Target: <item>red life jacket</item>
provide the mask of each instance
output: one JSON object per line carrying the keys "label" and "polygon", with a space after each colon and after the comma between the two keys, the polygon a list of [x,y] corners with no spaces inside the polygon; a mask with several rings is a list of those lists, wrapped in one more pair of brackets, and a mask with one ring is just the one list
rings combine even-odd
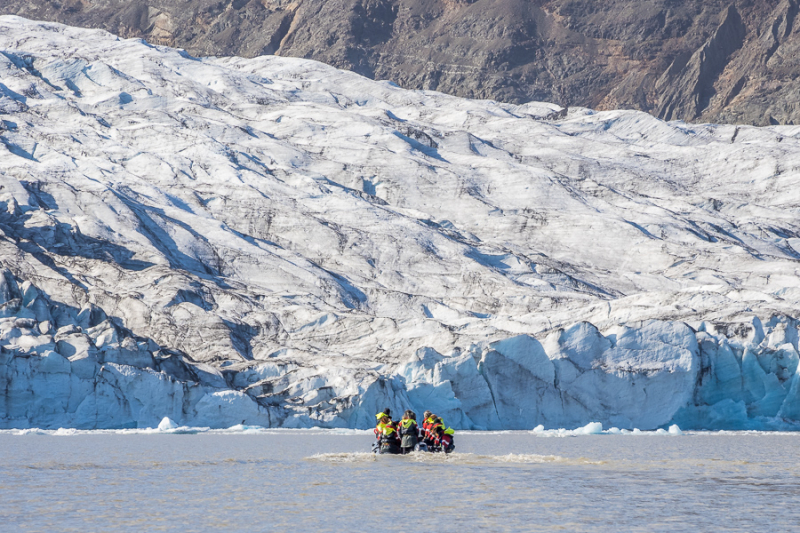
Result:
{"label": "red life jacket", "polygon": [[436,421],[430,417],[424,420],[422,428],[424,433],[423,438],[425,439],[432,440],[436,437],[432,433],[432,429]]}
{"label": "red life jacket", "polygon": [[431,425],[430,432],[432,440],[438,444],[442,435],[444,434],[444,425],[436,421]]}

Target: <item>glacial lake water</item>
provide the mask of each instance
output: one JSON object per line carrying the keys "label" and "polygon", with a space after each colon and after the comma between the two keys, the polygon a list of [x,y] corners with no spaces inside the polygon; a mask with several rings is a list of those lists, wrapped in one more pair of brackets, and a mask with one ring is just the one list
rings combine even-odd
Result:
{"label": "glacial lake water", "polygon": [[220,531],[413,531],[417,532],[530,531],[715,531],[800,531],[800,434],[756,433],[685,433],[681,435],[594,435],[548,438],[526,432],[458,433],[455,455],[376,456],[367,452],[373,437],[365,432],[301,430],[265,430],[188,434],[80,432],[70,435],[0,432],[0,531],[174,531],[179,532]]}

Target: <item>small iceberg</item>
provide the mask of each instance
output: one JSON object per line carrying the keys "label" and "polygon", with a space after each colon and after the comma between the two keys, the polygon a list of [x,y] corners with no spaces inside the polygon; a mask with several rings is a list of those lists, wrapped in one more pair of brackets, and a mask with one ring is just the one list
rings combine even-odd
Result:
{"label": "small iceberg", "polygon": [[592,422],[582,427],[573,431],[577,435],[595,435],[603,433],[603,428],[602,423],[598,422]]}
{"label": "small iceberg", "polygon": [[178,425],[172,420],[168,417],[164,417],[158,426],[158,430],[163,431],[173,430],[178,428]]}

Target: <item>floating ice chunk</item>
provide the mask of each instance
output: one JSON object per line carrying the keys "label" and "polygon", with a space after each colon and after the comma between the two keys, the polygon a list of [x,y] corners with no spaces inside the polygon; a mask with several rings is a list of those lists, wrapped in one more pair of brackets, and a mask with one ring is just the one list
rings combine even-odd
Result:
{"label": "floating ice chunk", "polygon": [[578,429],[574,430],[574,434],[579,435],[587,435],[602,434],[603,430],[602,423],[598,422],[592,422]]}
{"label": "floating ice chunk", "polygon": [[674,435],[682,435],[683,433],[680,428],[677,424],[674,424],[669,427],[668,432],[669,434]]}
{"label": "floating ice chunk", "polygon": [[656,434],[668,434],[667,430],[662,429],[664,428],[660,428],[655,431]]}
{"label": "floating ice chunk", "polygon": [[534,433],[542,433],[544,430],[544,426],[540,424],[541,425],[537,425],[532,431]]}
{"label": "floating ice chunk", "polygon": [[158,425],[158,429],[162,431],[170,430],[178,428],[178,425],[172,420],[168,417],[164,417]]}
{"label": "floating ice chunk", "polygon": [[237,424],[226,429],[216,430],[216,431],[224,433],[236,433],[255,434],[262,433],[266,428],[261,426],[251,425]]}

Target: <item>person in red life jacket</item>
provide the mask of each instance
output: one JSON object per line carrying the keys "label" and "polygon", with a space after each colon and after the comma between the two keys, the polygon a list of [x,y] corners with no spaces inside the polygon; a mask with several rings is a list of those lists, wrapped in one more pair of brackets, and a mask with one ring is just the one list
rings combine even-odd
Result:
{"label": "person in red life jacket", "polygon": [[429,449],[433,446],[434,441],[434,437],[431,433],[431,429],[435,421],[436,417],[429,411],[425,411],[423,419],[422,433],[423,441]]}
{"label": "person in red life jacket", "polygon": [[418,430],[416,422],[416,415],[411,410],[407,410],[398,425],[398,429],[401,439],[401,453],[406,454],[414,450],[416,445],[418,444]]}
{"label": "person in red life jacket", "polygon": [[443,428],[443,432],[440,434],[439,439],[441,451],[445,453],[450,453],[455,450],[454,437],[454,429],[447,427],[449,428]]}
{"label": "person in red life jacket", "polygon": [[442,418],[436,417],[430,431],[433,437],[433,449],[436,451],[442,451],[445,453],[449,453],[455,449],[453,434],[454,436],[454,430],[446,427]]}
{"label": "person in red life jacket", "polygon": [[440,442],[439,441],[439,435],[443,427],[443,423],[439,421],[441,419],[435,415],[432,415],[428,430],[430,437],[429,439],[431,443],[430,448],[435,451],[439,451]]}

